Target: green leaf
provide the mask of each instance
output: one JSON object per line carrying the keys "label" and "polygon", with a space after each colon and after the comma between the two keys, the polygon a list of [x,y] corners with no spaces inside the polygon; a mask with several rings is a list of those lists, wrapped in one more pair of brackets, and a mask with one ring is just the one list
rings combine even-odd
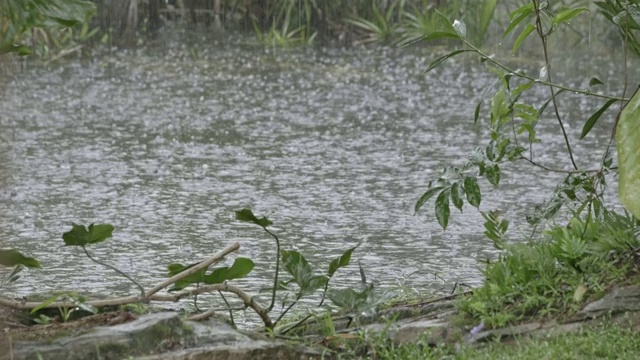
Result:
{"label": "green leaf", "polygon": [[500,174],[499,164],[494,164],[491,166],[486,168],[486,177],[489,182],[494,186],[498,186],[499,184],[501,172]]}
{"label": "green leaf", "polygon": [[40,310],[45,308],[51,304],[55,302],[61,297],[65,295],[67,295],[63,293],[59,293],[61,294],[56,294],[53,296],[45,300],[41,303],[39,304],[30,311],[30,314],[34,314]]}
{"label": "green leaf", "polygon": [[447,188],[441,191],[436,200],[435,205],[435,211],[438,222],[444,230],[447,227],[450,215],[449,199],[450,195],[450,189]]}
{"label": "green leaf", "polygon": [[618,188],[620,200],[626,209],[636,218],[640,218],[640,90],[636,92],[621,113],[616,132],[616,142],[618,157]]}
{"label": "green leaf", "polygon": [[22,265],[28,267],[37,268],[41,267],[40,263],[34,258],[30,257],[26,257],[19,252],[13,249],[7,250],[0,250],[0,265],[11,267],[18,265]]}
{"label": "green leaf", "polygon": [[423,41],[437,40],[438,39],[447,38],[460,39],[460,35],[459,35],[455,32],[440,31],[437,31],[430,33],[423,37]]}
{"label": "green leaf", "polygon": [[530,33],[534,31],[536,27],[534,24],[529,23],[526,26],[514,43],[512,50],[514,54],[520,46],[523,41],[530,35]]}
{"label": "green leaf", "polygon": [[222,267],[214,269],[209,275],[205,275],[203,280],[205,284],[216,284],[221,283],[225,281],[236,279],[243,278],[252,271],[255,265],[251,259],[241,257],[237,257],[231,267]]}
{"label": "green leaf", "polygon": [[586,121],[581,133],[580,139],[582,139],[590,132],[593,127],[597,122],[601,116],[611,105],[617,101],[616,99],[610,99],[595,113]]}
{"label": "green leaf", "polygon": [[112,234],[114,227],[109,224],[89,225],[88,229],[83,225],[73,224],[72,230],[64,233],[62,237],[66,246],[85,246],[87,245],[101,242],[112,236]]}
{"label": "green leaf", "polygon": [[348,249],[340,256],[331,261],[328,271],[328,277],[332,277],[337,270],[342,267],[349,265],[352,253],[356,249],[361,245],[359,244],[354,247]]}
{"label": "green leaf", "polygon": [[430,63],[428,67],[423,73],[423,75],[429,72],[434,69],[440,65],[445,61],[448,59],[461,53],[468,52],[475,52],[475,50],[471,50],[467,49],[468,50],[457,50],[450,53],[446,55],[440,57]]}
{"label": "green leaf", "polygon": [[580,13],[588,11],[588,9],[586,8],[577,8],[573,9],[569,9],[561,12],[556,15],[553,21],[553,24],[556,25],[562,22],[567,21],[580,14]]}
{"label": "green leaf", "polygon": [[436,15],[439,19],[443,27],[449,32],[454,32],[455,34],[455,29],[452,24],[452,23],[448,18],[447,16],[446,16],[437,9],[435,9],[435,13]]}
{"label": "green leaf", "polygon": [[594,86],[601,85],[604,83],[597,78],[594,77],[590,79],[588,87],[590,88]]}
{"label": "green leaf", "polygon": [[313,270],[302,254],[297,251],[282,251],[282,262],[285,269],[293,278],[300,288],[301,295],[309,294],[322,287],[327,283],[328,279],[325,275],[314,275]]}
{"label": "green leaf", "polygon": [[481,194],[480,189],[475,176],[467,176],[464,180],[464,188],[469,204],[477,208],[478,208],[481,202]]}
{"label": "green leaf", "polygon": [[366,303],[369,298],[372,294],[371,287],[369,287],[361,292],[358,292],[350,288],[344,289],[331,289],[327,294],[328,298],[337,306],[344,310],[348,311],[352,311],[358,308],[362,305]]}
{"label": "green leaf", "polygon": [[461,182],[456,182],[452,184],[451,189],[451,200],[455,207],[462,213],[463,203],[464,191],[460,183]]}
{"label": "green leaf", "polygon": [[[175,291],[181,290],[192,284],[200,283],[204,281],[206,269],[202,269],[197,272],[186,277],[174,283],[173,287],[169,290],[170,292]],[[168,266],[168,277],[171,277],[175,275],[191,268],[200,263],[193,263],[189,265],[185,266],[179,263],[175,263]]]}
{"label": "green leaf", "polygon": [[433,187],[429,189],[417,200],[415,207],[415,213],[417,213],[424,204],[439,191],[443,189],[445,187]]}
{"label": "green leaf", "polygon": [[529,89],[533,86],[534,82],[535,81],[529,81],[527,82],[522,84],[518,86],[511,92],[511,96],[516,98],[520,96],[523,92]]}
{"label": "green leaf", "polygon": [[253,214],[251,210],[245,208],[239,211],[235,211],[236,219],[242,221],[246,222],[250,222],[265,228],[273,224],[272,222],[265,217],[259,219]]}
{"label": "green leaf", "polygon": [[480,111],[483,101],[482,103],[482,99],[481,101],[479,101],[475,109],[474,114],[474,125],[478,123]]}
{"label": "green leaf", "polygon": [[511,14],[511,21],[509,25],[503,34],[503,38],[519,25],[522,21],[528,17],[533,14],[534,10],[533,3],[529,3],[523,6],[515,11]]}

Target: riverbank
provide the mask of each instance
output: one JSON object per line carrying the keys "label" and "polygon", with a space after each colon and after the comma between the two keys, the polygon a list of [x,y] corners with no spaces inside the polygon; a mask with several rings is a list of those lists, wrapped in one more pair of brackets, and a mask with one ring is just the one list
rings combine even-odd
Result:
{"label": "riverbank", "polygon": [[259,330],[239,331],[215,316],[201,321],[187,320],[183,313],[162,311],[137,314],[132,307],[90,316],[73,321],[29,326],[24,325],[25,313],[3,309],[3,330],[0,345],[9,350],[0,359],[122,359],[202,359],[206,358],[227,359],[356,359],[476,359],[631,359],[640,349],[640,285],[621,285],[607,291],[600,299],[589,302],[573,315],[567,318],[531,317],[513,325],[492,329],[470,324],[461,315],[456,305],[470,293],[413,302],[398,303],[379,312],[376,316],[355,321],[328,317],[312,318],[307,325],[285,335],[266,335]]}

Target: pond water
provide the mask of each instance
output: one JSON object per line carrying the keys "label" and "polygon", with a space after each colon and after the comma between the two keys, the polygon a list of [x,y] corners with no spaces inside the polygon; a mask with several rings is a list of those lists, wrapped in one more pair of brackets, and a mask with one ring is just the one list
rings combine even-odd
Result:
{"label": "pond water", "polygon": [[[473,111],[483,92],[495,80],[475,58],[454,59],[427,76],[420,75],[432,59],[443,51],[427,47],[408,49],[321,48],[275,49],[205,39],[188,44],[168,39],[139,50],[119,50],[88,60],[74,60],[42,66],[31,65],[4,77],[0,109],[0,247],[15,248],[40,260],[44,269],[31,271],[7,290],[15,297],[38,291],[72,288],[119,295],[135,293],[136,289],[124,279],[84,258],[80,250],[64,246],[60,236],[73,224],[110,223],[116,227],[113,239],[90,248],[96,256],[126,271],[147,287],[165,278],[168,263],[201,260],[237,240],[241,244],[240,255],[252,258],[257,264],[250,278],[237,282],[252,293],[269,284],[274,267],[275,242],[257,227],[234,220],[234,211],[246,207],[273,220],[273,231],[281,236],[284,249],[299,249],[320,272],[343,250],[363,240],[350,266],[339,271],[332,283],[340,287],[359,285],[358,261],[380,289],[402,288],[425,292],[450,291],[456,281],[473,286],[481,284],[480,261],[496,256],[492,245],[483,235],[482,217],[467,204],[462,215],[453,209],[450,227],[444,232],[436,222],[431,202],[417,216],[412,212],[416,200],[447,165],[464,162],[472,148],[485,145],[485,126],[473,126]],[[500,188],[495,190],[485,184],[481,210],[499,209],[513,223],[513,240],[530,231],[523,218],[535,203],[545,202],[562,175],[543,171],[521,162],[505,166]],[[594,168],[609,138],[613,115],[608,114],[585,141],[577,142],[583,123],[602,103],[570,94],[562,98],[560,112],[565,115],[579,165]],[[583,87],[593,75],[607,83],[602,91],[618,91],[621,77],[621,64],[608,53],[596,56],[586,51],[589,56],[559,57],[555,74],[569,85]],[[537,149],[536,160],[556,168],[570,168],[564,145],[551,111],[546,111],[539,132],[543,142]],[[532,99],[538,106],[547,98],[549,89],[538,86]],[[541,62],[527,59],[519,65],[537,74]]]}

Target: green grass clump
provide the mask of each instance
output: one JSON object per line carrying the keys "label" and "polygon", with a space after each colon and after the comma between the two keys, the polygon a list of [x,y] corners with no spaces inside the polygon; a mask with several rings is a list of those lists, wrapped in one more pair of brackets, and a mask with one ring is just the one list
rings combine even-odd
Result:
{"label": "green grass clump", "polygon": [[496,360],[503,359],[540,360],[547,359],[551,360],[572,359],[588,360],[593,359],[635,359],[640,353],[640,334],[630,329],[623,328],[618,325],[609,325],[604,327],[581,331],[577,333],[557,337],[547,340],[524,340],[512,345],[506,344],[492,344],[488,347],[480,350],[465,349],[455,358],[460,359],[489,359]]}
{"label": "green grass clump", "polygon": [[640,334],[630,329],[612,324],[548,339],[521,339],[508,344],[495,342],[481,349],[475,349],[468,347],[456,347],[446,346],[431,348],[418,342],[397,347],[387,345],[378,347],[376,354],[379,360],[416,360],[439,359],[474,360],[560,360],[621,359],[636,359],[640,351]]}
{"label": "green grass clump", "polygon": [[537,318],[570,316],[583,306],[586,301],[596,298],[612,286],[637,274],[633,250],[639,246],[637,220],[632,217],[605,211],[603,217],[573,218],[567,226],[556,226],[545,232],[545,238],[541,241],[516,244],[508,244],[494,236],[497,248],[502,250],[499,260],[487,263],[483,273],[485,280],[483,286],[474,290],[472,295],[462,299],[457,305],[463,316],[475,324],[480,323],[493,328]]}

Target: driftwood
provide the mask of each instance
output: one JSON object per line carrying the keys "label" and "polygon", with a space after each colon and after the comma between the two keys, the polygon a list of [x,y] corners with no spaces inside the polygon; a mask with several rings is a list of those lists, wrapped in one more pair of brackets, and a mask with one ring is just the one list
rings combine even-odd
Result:
{"label": "driftwood", "polygon": [[[176,302],[183,298],[205,293],[221,291],[235,294],[244,302],[245,306],[252,308],[262,319],[266,327],[270,328],[274,326],[268,315],[268,311],[260,305],[249,295],[238,287],[226,283],[203,286],[196,289],[183,291],[168,295],[156,294],[161,290],[166,288],[182,279],[224,259],[224,257],[240,248],[239,242],[235,242],[216,254],[196,265],[156,285],[146,292],[144,296],[132,296],[98,300],[91,300],[84,303],[94,307],[116,306],[137,303],[145,303],[150,301],[165,302]],[[0,297],[0,306],[6,307],[18,310],[30,310],[35,308],[41,306],[41,302],[8,299]],[[77,306],[73,302],[65,301],[57,301],[42,307],[44,309],[69,308]],[[208,311],[202,314],[195,315],[196,318],[202,319],[207,317],[213,315],[213,311]]]}

